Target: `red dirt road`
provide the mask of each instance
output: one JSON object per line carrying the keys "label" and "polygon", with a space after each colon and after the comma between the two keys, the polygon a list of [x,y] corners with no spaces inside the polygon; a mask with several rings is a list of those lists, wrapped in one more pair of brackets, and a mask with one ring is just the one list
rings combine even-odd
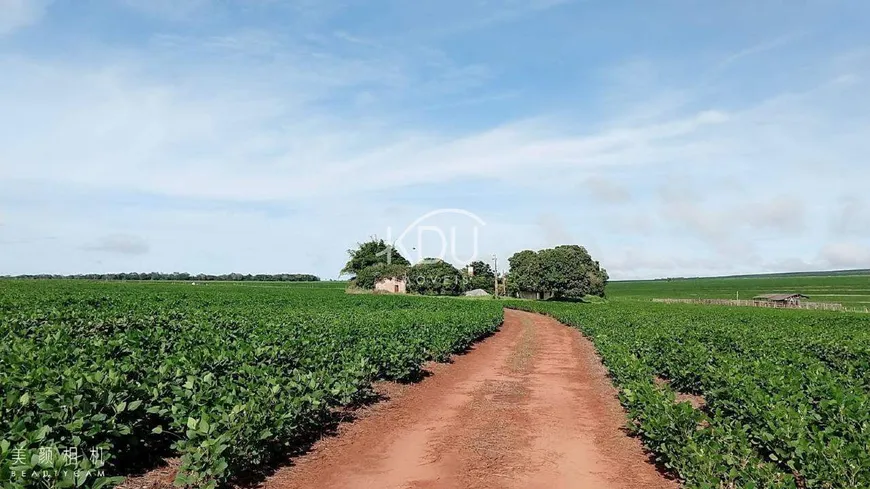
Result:
{"label": "red dirt road", "polygon": [[501,331],[481,343],[468,354],[456,357],[453,364],[435,366],[434,375],[393,395],[392,399],[375,407],[371,414],[344,428],[338,436],[320,441],[311,453],[295,461],[294,466],[280,470],[263,484],[266,489],[351,488],[355,489],[426,488],[677,488],[677,483],[664,478],[648,461],[638,441],[624,434],[625,416],[591,343],[576,330],[539,315],[507,310]]}

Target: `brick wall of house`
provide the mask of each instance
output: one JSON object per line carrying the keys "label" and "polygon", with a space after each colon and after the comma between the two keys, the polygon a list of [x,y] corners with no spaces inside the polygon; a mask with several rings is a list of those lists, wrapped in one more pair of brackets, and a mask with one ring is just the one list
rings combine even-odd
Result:
{"label": "brick wall of house", "polygon": [[375,284],[375,291],[379,292],[392,293],[398,293],[403,294],[407,293],[406,284],[405,280],[401,279],[385,279],[380,281]]}

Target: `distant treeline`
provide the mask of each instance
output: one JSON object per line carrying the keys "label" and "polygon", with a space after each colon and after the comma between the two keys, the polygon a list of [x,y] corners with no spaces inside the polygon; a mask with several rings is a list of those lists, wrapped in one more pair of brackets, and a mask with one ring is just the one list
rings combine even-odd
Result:
{"label": "distant treeline", "polygon": [[[852,276],[859,276],[870,275],[870,269],[850,269],[848,270],[814,271],[771,273],[736,275],[701,277],[673,277],[652,279],[652,281],[679,281],[715,279],[752,279],[775,278],[810,277]],[[624,282],[643,281],[647,280],[625,280]]]}
{"label": "distant treeline", "polygon": [[273,281],[286,282],[320,281],[319,277],[309,274],[243,274],[235,273],[219,275],[180,273],[161,273],[157,272],[143,273],[133,272],[129,273],[88,274],[70,275],[57,275],[49,274],[6,276],[0,278],[15,279],[36,279],[99,280],[120,280],[139,281],[156,280],[179,281],[234,281],[269,282]]}

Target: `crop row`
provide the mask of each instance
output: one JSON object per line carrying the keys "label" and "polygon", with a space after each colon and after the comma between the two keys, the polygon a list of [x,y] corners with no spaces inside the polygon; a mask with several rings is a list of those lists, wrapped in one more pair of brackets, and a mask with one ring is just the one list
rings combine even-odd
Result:
{"label": "crop row", "polygon": [[337,289],[192,286],[176,284],[116,284],[40,282],[1,282],[0,313],[0,483],[4,488],[38,485],[49,487],[99,487],[116,483],[119,475],[154,464],[153,455],[179,454],[182,464],[176,483],[207,488],[225,483],[230,477],[260,467],[322,429],[335,407],[358,402],[370,394],[374,379],[407,379],[416,376],[427,359],[442,359],[498,327],[503,315],[497,303],[403,297],[347,296]]}
{"label": "crop row", "polygon": [[[858,314],[622,302],[603,304],[518,303],[515,307],[546,313],[580,329],[592,339],[621,392],[620,397],[633,421],[633,427],[661,462],[683,480],[687,487],[796,487],[819,488],[870,487],[870,318]],[[701,410],[675,400],[674,390],[703,396],[707,405]],[[657,377],[669,382],[656,382]]]}

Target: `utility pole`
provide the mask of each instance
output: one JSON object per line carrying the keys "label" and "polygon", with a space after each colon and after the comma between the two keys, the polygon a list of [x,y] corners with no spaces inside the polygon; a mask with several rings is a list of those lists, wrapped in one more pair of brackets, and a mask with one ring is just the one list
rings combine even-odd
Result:
{"label": "utility pole", "polygon": [[497,261],[497,257],[494,253],[492,256],[494,261],[494,277],[495,275],[494,282],[495,287],[494,290],[494,296],[497,297],[499,292],[498,289],[498,274]]}

